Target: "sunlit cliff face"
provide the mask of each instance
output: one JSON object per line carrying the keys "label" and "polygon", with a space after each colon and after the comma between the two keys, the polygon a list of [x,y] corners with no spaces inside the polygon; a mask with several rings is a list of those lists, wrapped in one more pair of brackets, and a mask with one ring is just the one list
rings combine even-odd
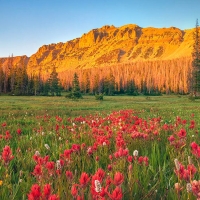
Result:
{"label": "sunlit cliff face", "polygon": [[[104,26],[98,29],[94,29],[83,35],[79,38],[63,43],[51,44],[40,47],[38,51],[29,58],[25,57],[14,57],[12,62],[17,66],[20,63],[27,65],[28,73],[32,73],[41,69],[43,73],[48,73],[52,66],[56,66],[58,73],[70,69],[83,69],[101,66],[115,65],[121,63],[129,63],[134,61],[151,60],[166,60],[184,57],[190,57],[193,47],[193,35],[194,29],[183,31],[175,27],[165,28],[156,28],[150,27],[146,28],[142,28],[136,25],[130,24],[118,28],[113,26]],[[0,60],[2,65],[9,61],[1,58]]]}

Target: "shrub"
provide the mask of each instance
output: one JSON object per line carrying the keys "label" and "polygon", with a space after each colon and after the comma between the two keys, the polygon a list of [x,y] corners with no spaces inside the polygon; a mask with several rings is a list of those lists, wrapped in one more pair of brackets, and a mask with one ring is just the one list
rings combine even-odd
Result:
{"label": "shrub", "polygon": [[95,94],[95,99],[97,100],[101,100],[102,102],[103,98],[103,94],[102,93],[100,94]]}

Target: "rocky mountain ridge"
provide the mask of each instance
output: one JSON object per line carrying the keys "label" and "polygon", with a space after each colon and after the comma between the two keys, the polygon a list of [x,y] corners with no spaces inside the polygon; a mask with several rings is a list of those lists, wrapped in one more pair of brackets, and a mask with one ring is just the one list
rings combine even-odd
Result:
{"label": "rocky mountain ridge", "polygon": [[[138,61],[163,60],[169,60],[184,57],[190,57],[193,49],[194,38],[193,35],[195,29],[181,30],[175,27],[165,28],[154,28],[152,27],[142,28],[134,24],[129,24],[118,28],[114,26],[104,26],[100,28],[94,29],[83,35],[79,38],[63,43],[62,42],[55,44],[44,45],[38,49],[38,51],[29,58],[26,56],[21,56],[13,57],[13,65],[19,65],[22,63],[27,66],[28,72],[29,74],[37,72],[40,68],[45,73],[49,73],[52,67],[56,65],[58,73],[64,71],[71,69],[83,69],[104,66],[108,66],[123,63],[128,63]],[[0,58],[0,64],[3,66],[8,63],[8,58]]]}

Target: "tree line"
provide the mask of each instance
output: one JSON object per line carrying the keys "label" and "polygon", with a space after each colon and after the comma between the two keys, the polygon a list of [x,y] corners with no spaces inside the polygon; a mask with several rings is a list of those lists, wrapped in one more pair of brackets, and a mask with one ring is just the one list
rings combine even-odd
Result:
{"label": "tree line", "polygon": [[12,61],[13,59],[14,58],[10,57],[6,66],[0,66],[0,94],[19,95],[38,95],[49,96],[47,95],[55,96],[53,95],[59,96],[61,95],[62,85],[61,87],[60,81],[58,77],[58,74],[55,67],[53,67],[52,71],[49,76],[48,78],[44,78],[40,69],[37,74],[33,74],[29,75],[28,76],[27,69],[24,63],[22,63],[18,66],[14,66]]}
{"label": "tree line", "polygon": [[172,60],[151,61],[120,64],[113,66],[107,66],[82,70],[69,70],[58,74],[55,66],[48,76],[43,74],[41,69],[35,74],[27,74],[26,66],[23,63],[19,66],[12,66],[12,56],[6,67],[0,66],[0,93],[15,95],[41,95],[48,96],[61,95],[61,91],[65,91],[69,92],[73,90],[73,81],[76,79],[80,88],[81,93],[86,94],[98,94],[113,95],[118,94],[137,95],[140,93],[147,95],[159,95],[163,93],[168,94],[174,93],[177,94],[185,94],[189,93],[190,87],[190,77],[192,70],[192,58],[183,58]]}

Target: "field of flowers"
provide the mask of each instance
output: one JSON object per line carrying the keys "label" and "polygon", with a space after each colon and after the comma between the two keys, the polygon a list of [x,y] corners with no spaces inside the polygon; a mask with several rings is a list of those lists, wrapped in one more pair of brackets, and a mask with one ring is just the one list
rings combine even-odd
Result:
{"label": "field of flowers", "polygon": [[[106,110],[102,106],[100,111],[94,112],[93,108],[83,114],[83,110],[73,115],[69,112],[69,107],[59,114],[56,104],[47,110],[24,109],[23,105],[11,110],[9,103],[2,108],[2,113],[0,117],[0,199],[59,200],[98,200],[167,199],[200,199],[200,169],[199,162],[200,154],[199,111],[198,102],[193,103],[180,100],[176,97],[170,107],[161,109],[160,105],[165,105],[157,98],[155,107],[151,101],[139,106],[129,105],[127,109],[120,109],[116,106]],[[74,103],[81,106],[85,100]],[[64,100],[60,99],[57,103]]]}

